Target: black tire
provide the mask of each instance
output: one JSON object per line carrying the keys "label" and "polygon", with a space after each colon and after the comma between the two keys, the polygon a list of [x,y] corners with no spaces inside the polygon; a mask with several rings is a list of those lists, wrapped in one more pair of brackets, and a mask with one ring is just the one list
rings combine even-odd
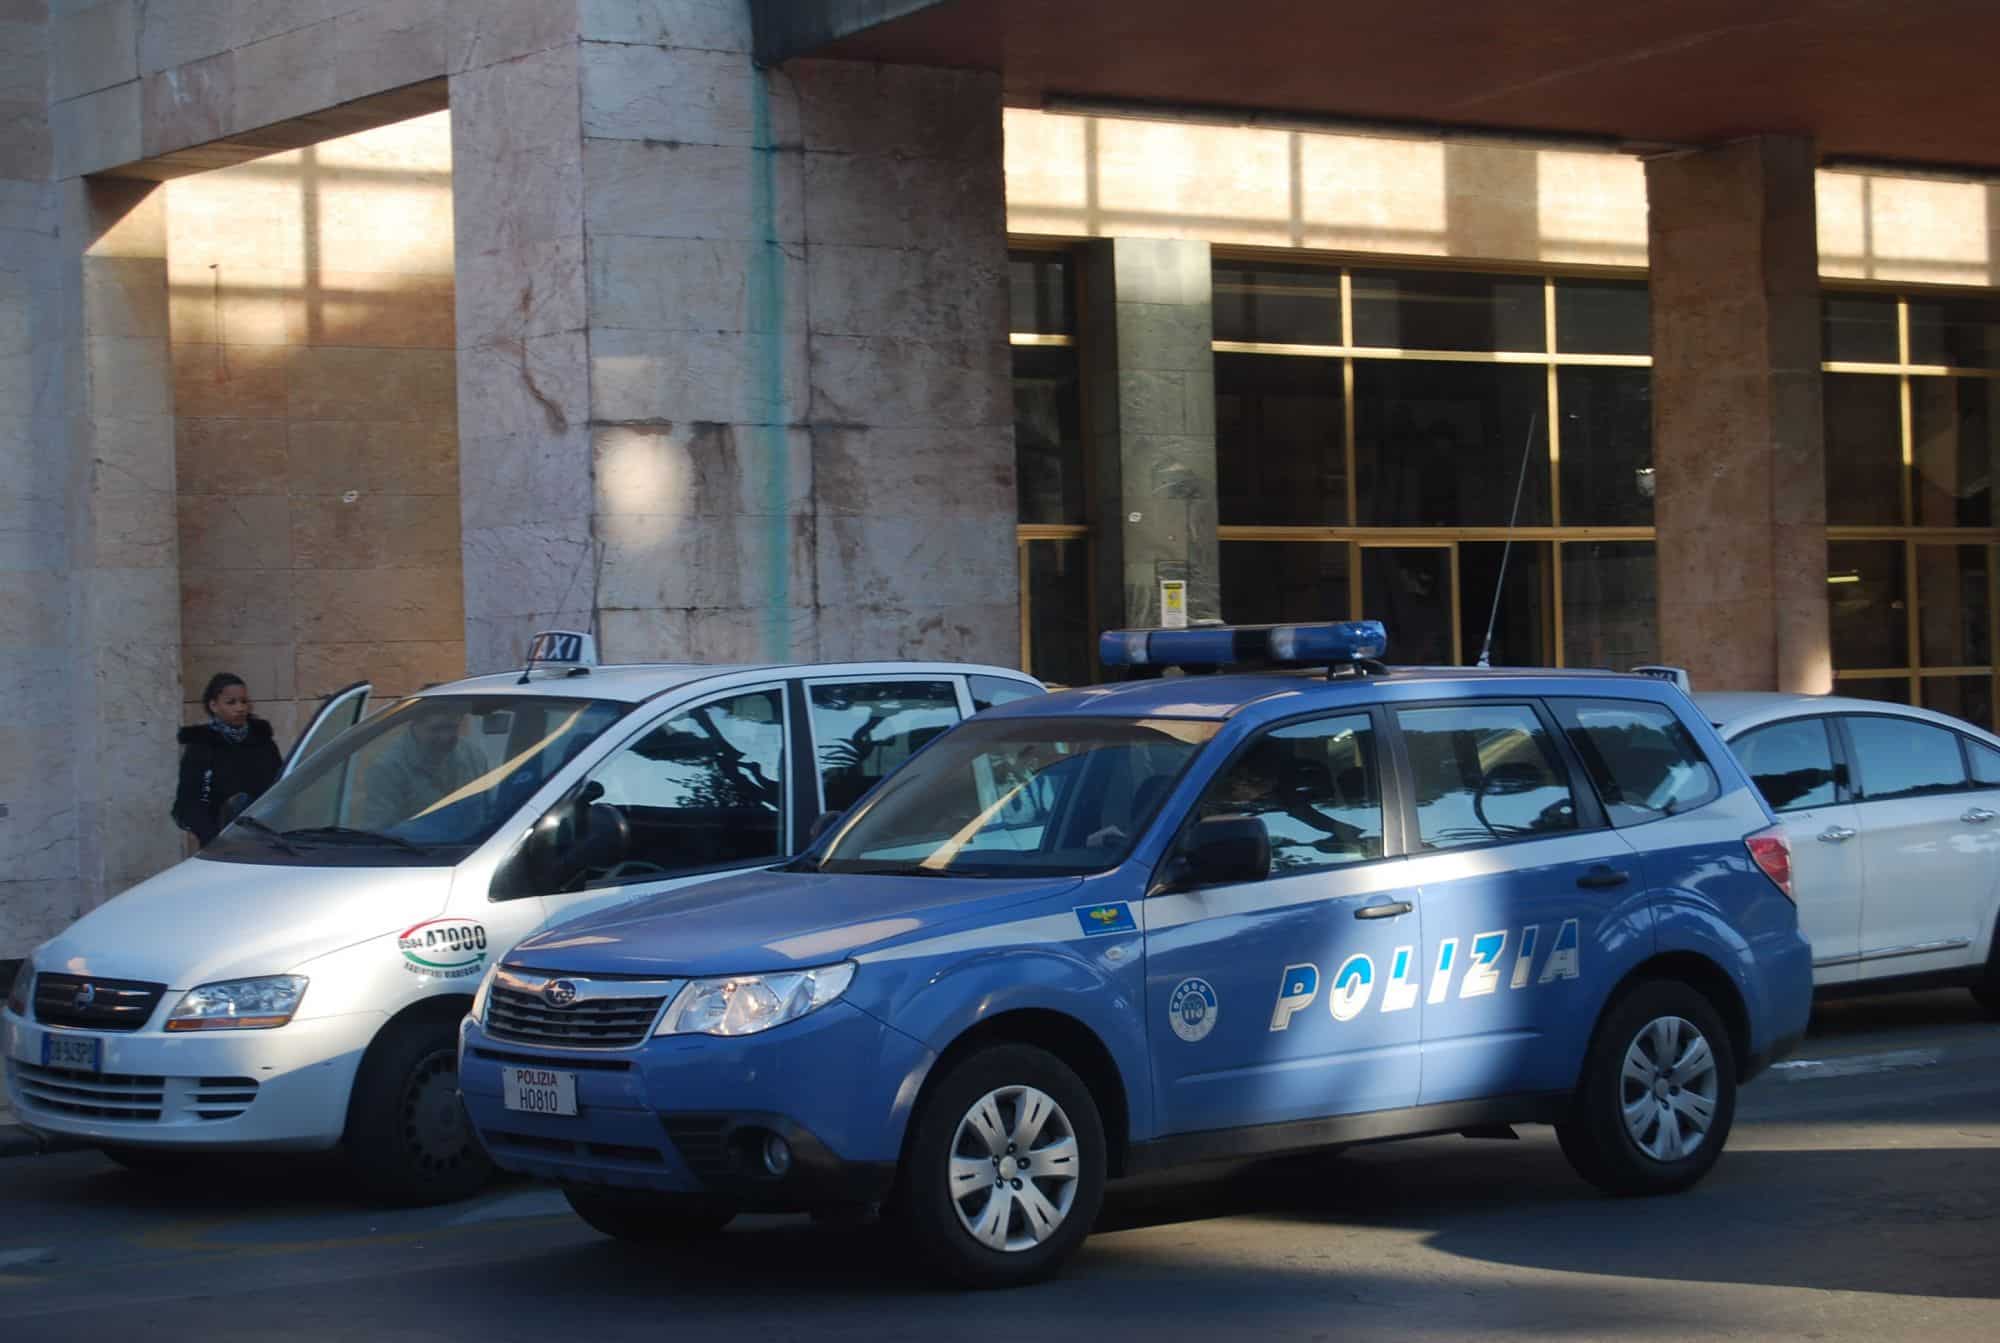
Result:
{"label": "black tire", "polygon": [[595,1230],[619,1240],[639,1244],[691,1243],[721,1231],[733,1217],[735,1210],[699,1199],[626,1190],[564,1185],[563,1192],[573,1211]]}
{"label": "black tire", "polygon": [[[1660,980],[1639,983],[1606,1009],[1593,1036],[1568,1120],[1555,1125],[1560,1145],[1578,1175],[1608,1193],[1620,1196],[1646,1196],[1678,1192],[1698,1182],[1718,1160],[1733,1123],[1737,1085],[1737,1066],[1730,1037],[1722,1018],[1705,995],[1683,982]],[[1652,1103],[1636,1113],[1636,1124],[1653,1126],[1650,1144],[1680,1155],[1657,1154],[1644,1149],[1626,1121],[1626,1101],[1645,1102],[1648,1090],[1625,1078],[1624,1067],[1629,1050],[1648,1058],[1660,1037],[1649,1034],[1656,1022],[1678,1022],[1667,1030],[1693,1029],[1709,1047],[1710,1068],[1687,1078],[1688,1101],[1669,1076],[1659,1077]],[[1709,1103],[1707,1128],[1687,1150],[1687,1136],[1693,1127],[1678,1108],[1705,1100]],[[1674,1047],[1684,1050],[1688,1042],[1681,1037]]]}
{"label": "black tire", "polygon": [[[954,1064],[929,1091],[913,1118],[891,1212],[915,1251],[934,1271],[960,1285],[977,1288],[1020,1286],[1051,1276],[1087,1237],[1102,1205],[1108,1157],[1099,1110],[1087,1086],[1058,1058],[1030,1045],[1003,1044],[980,1049]],[[954,1198],[950,1173],[961,1142],[961,1126],[983,1097],[1031,1088],[1055,1102],[1030,1150],[1041,1150],[1066,1130],[1074,1143],[1075,1175],[1007,1179],[997,1172],[992,1182]],[[1072,1185],[1066,1211],[1038,1241],[1018,1248],[996,1249],[976,1239],[960,1215],[984,1208],[981,1198],[1001,1198],[1005,1215],[994,1224],[1003,1238],[1016,1226],[1031,1240],[1027,1205],[1016,1205],[1013,1191],[1030,1184],[1048,1207],[1060,1207],[1062,1185]],[[1001,1106],[1002,1128],[1013,1132],[1021,1111]],[[1011,1146],[994,1161],[1010,1160]]]}
{"label": "black tire", "polygon": [[345,1154],[351,1171],[372,1201],[391,1206],[423,1206],[466,1198],[488,1182],[494,1169],[464,1113],[457,1091],[457,1032],[455,1019],[440,1016],[410,1021],[391,1028],[368,1048],[353,1089],[344,1139]]}
{"label": "black tire", "polygon": [[2000,1017],[2000,929],[1996,929],[1992,948],[1982,976],[1969,990],[1975,999],[1991,1016]]}

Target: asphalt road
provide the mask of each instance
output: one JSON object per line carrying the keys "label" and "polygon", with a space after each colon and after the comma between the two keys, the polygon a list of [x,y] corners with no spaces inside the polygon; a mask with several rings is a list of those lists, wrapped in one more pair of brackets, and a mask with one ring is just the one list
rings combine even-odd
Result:
{"label": "asphalt road", "polygon": [[1547,1130],[1526,1129],[1520,1142],[1439,1139],[1361,1149],[1337,1158],[1233,1167],[1117,1188],[1097,1233],[1061,1280],[1017,1292],[968,1296],[937,1290],[908,1270],[877,1232],[772,1218],[741,1221],[705,1251],[672,1255],[626,1248],[589,1232],[550,1191],[515,1183],[458,1207],[387,1213],[354,1206],[331,1170],[247,1162],[199,1187],[154,1184],[88,1152],[0,1161],[0,1339],[178,1340],[280,1333],[289,1339],[672,1339],[676,1337],[839,1340],[993,1336],[1012,1340],[1264,1338],[1550,1336],[1996,1339],[2000,1289],[2000,1025],[1983,1019],[1962,992],[1853,1002],[1824,1009],[1800,1055],[1746,1090],[1729,1152],[1702,1187],[1674,1198],[1628,1202],[1600,1197],[1571,1176]]}

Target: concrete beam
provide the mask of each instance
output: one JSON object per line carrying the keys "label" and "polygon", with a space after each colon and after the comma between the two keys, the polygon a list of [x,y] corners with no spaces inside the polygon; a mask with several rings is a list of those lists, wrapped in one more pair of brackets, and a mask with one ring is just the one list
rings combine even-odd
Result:
{"label": "concrete beam", "polygon": [[768,67],[810,53],[827,44],[897,19],[941,5],[943,0],[751,0],[755,61]]}

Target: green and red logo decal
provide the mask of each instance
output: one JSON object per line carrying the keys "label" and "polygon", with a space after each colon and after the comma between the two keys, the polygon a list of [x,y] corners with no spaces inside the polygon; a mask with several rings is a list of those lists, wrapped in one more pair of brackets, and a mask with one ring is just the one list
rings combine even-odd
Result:
{"label": "green and red logo decal", "polygon": [[488,935],[483,925],[475,920],[460,918],[438,918],[415,924],[398,935],[398,944],[409,972],[434,978],[453,979],[474,976],[482,971],[488,953]]}

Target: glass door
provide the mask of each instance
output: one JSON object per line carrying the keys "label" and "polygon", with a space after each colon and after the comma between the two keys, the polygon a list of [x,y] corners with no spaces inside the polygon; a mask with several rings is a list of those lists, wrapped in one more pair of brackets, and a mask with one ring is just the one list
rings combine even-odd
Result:
{"label": "glass door", "polygon": [[1458,569],[1456,544],[1451,542],[1381,544],[1364,541],[1361,545],[1361,600],[1358,608],[1370,618],[1384,621],[1391,632],[1390,656],[1398,665],[1457,665],[1463,662],[1458,621]]}

